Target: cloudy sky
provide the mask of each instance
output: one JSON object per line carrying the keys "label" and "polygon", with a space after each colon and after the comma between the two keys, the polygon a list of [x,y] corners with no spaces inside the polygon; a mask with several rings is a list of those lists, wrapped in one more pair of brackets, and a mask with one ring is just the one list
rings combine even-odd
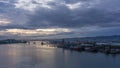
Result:
{"label": "cloudy sky", "polygon": [[89,36],[114,35],[120,35],[120,7],[119,9],[120,4],[120,0],[0,0],[0,38],[43,38],[54,38],[73,37],[85,37]]}

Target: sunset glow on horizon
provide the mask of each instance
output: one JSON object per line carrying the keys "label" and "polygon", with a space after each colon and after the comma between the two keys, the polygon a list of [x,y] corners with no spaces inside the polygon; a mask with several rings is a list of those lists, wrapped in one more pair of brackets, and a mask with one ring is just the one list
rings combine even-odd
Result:
{"label": "sunset glow on horizon", "polygon": [[12,35],[25,36],[33,36],[44,35],[48,35],[57,34],[65,32],[71,32],[71,30],[63,28],[51,28],[49,29],[30,29],[32,30],[28,29],[10,29],[2,30],[0,31],[0,35],[11,34]]}

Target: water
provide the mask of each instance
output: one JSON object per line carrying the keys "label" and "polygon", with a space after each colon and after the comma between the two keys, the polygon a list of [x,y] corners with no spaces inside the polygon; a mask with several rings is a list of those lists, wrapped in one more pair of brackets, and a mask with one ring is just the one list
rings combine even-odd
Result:
{"label": "water", "polygon": [[0,68],[120,68],[120,55],[107,55],[100,53],[94,53],[80,52],[65,50],[57,48],[53,48],[44,46],[45,47],[41,47],[38,45],[36,45],[32,46],[34,45],[18,44],[11,44],[7,45],[0,45]]}

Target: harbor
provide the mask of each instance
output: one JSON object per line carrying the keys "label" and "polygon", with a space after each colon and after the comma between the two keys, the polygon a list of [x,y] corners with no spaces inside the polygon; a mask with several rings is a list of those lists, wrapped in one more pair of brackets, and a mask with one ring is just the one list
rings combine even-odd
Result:
{"label": "harbor", "polygon": [[99,53],[97,52],[108,54],[120,54],[120,45],[118,42],[117,45],[114,43],[103,43],[89,42],[77,42],[79,41],[75,42],[69,43],[71,42],[67,43],[69,42],[65,43],[67,42],[62,42],[58,44],[54,44],[56,47],[65,49],[77,51],[82,52],[84,52],[82,51],[86,52]]}

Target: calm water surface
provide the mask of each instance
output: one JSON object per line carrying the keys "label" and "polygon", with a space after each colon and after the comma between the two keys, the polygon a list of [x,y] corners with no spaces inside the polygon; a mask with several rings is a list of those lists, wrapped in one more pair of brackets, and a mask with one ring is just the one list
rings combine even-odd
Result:
{"label": "calm water surface", "polygon": [[65,50],[57,48],[46,47],[42,47],[38,45],[34,45],[18,44],[11,44],[7,45],[0,45],[0,68],[120,68],[120,55],[107,55],[100,53],[92,53],[80,52]]}

